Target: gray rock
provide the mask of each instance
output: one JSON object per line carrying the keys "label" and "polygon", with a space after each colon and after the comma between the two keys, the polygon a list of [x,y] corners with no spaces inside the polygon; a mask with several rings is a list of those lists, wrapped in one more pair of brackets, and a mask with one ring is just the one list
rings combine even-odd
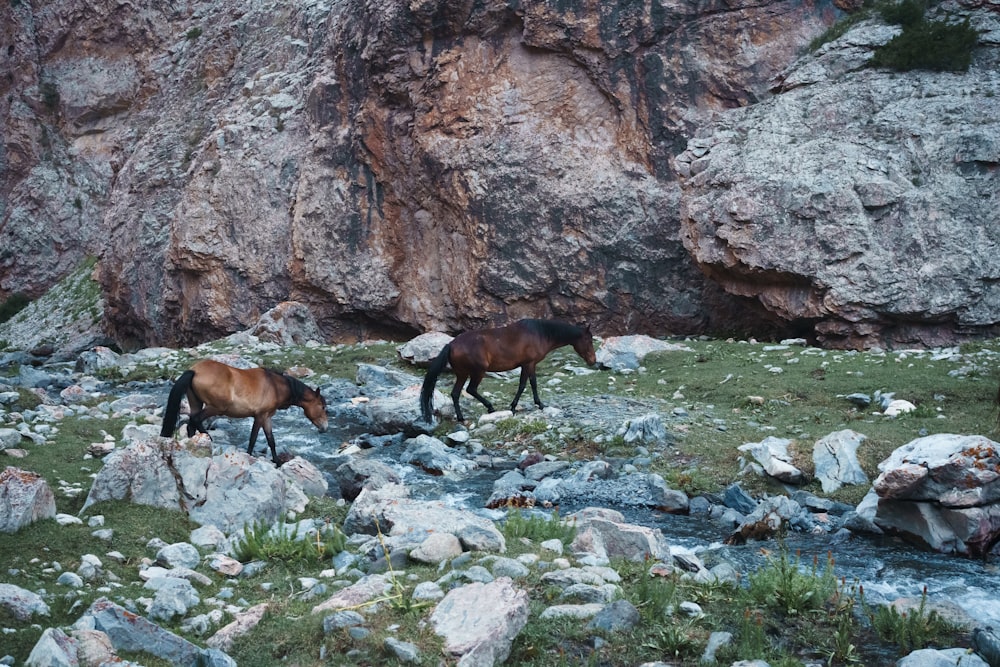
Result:
{"label": "gray rock", "polygon": [[48,616],[50,612],[49,608],[40,595],[9,583],[0,583],[0,607],[17,619],[23,621],[29,620],[33,615]]}
{"label": "gray rock", "polygon": [[668,437],[667,431],[660,416],[654,413],[627,421],[618,431],[626,444],[661,444],[667,441]]}
{"label": "gray rock", "polygon": [[201,557],[196,547],[188,543],[176,543],[162,547],[157,551],[155,559],[158,565],[168,568],[172,568],[179,567],[193,569],[200,563]]}
{"label": "gray rock", "polygon": [[944,649],[927,648],[914,651],[896,662],[896,667],[990,667],[990,665],[979,656],[975,654],[971,654],[965,649],[960,648]]}
{"label": "gray rock", "polygon": [[77,642],[61,629],[57,628],[47,628],[34,646],[25,663],[25,667],[72,667],[79,664],[77,657]]}
{"label": "gray rock", "polygon": [[410,362],[419,367],[427,367],[433,359],[437,357],[444,346],[452,341],[454,336],[441,332],[430,332],[416,336],[397,348],[400,358]]}
{"label": "gray rock", "polygon": [[727,632],[712,632],[707,643],[705,650],[702,655],[701,662],[710,664],[716,662],[716,654],[720,648],[731,644],[733,637],[731,633]]}
{"label": "gray rock", "polygon": [[799,484],[805,481],[805,474],[792,463],[792,458],[788,451],[788,447],[793,442],[786,438],[776,438],[771,435],[758,442],[749,442],[738,447],[739,451],[748,453],[757,461],[767,474],[781,482],[792,484]]}
{"label": "gray rock", "polygon": [[145,617],[135,614],[103,597],[91,604],[84,616],[77,624],[88,623],[95,629],[104,632],[110,638],[117,652],[143,652],[158,656],[175,664],[199,664],[207,651],[149,621]]}
{"label": "gray rock", "polygon": [[670,556],[669,545],[660,530],[626,523],[622,514],[615,511],[596,508],[586,508],[569,517],[575,519],[577,526],[577,534],[569,549],[576,551],[584,551],[595,554],[603,558],[621,557],[635,561],[643,561],[649,559],[668,560]]}
{"label": "gray rock", "polygon": [[363,488],[367,487],[377,489],[386,484],[398,484],[402,481],[399,476],[391,467],[384,463],[373,459],[355,458],[351,459],[337,467],[333,475],[339,486],[341,495],[345,500],[354,501]]}
{"label": "gray rock", "polygon": [[436,532],[431,534],[416,548],[409,552],[409,556],[414,560],[422,563],[437,564],[450,559],[462,553],[462,545],[458,538],[450,533]]}
{"label": "gray rock", "polygon": [[846,484],[850,485],[869,484],[869,479],[861,467],[857,457],[857,450],[867,437],[850,429],[846,429],[829,434],[814,444],[813,457],[815,468],[815,476],[820,482],[824,493],[833,493]]}
{"label": "gray rock", "polygon": [[344,610],[338,611],[323,618],[323,628],[325,634],[329,634],[334,630],[350,627],[364,626],[365,618],[358,612],[351,610]]}
{"label": "gray rock", "polygon": [[384,646],[391,652],[395,659],[402,663],[416,663],[420,661],[420,653],[418,648],[415,644],[389,637],[384,640]]}
{"label": "gray rock", "polygon": [[56,508],[54,494],[45,480],[34,472],[8,466],[0,474],[0,532],[13,533],[26,526],[39,520],[56,517]]}
{"label": "gray rock", "polygon": [[147,612],[150,619],[157,621],[170,621],[176,617],[182,617],[186,615],[189,609],[200,603],[200,598],[189,580],[172,577],[163,577],[147,581],[144,586],[155,590],[154,598]]}
{"label": "gray rock", "polygon": [[675,351],[680,352],[691,352],[690,348],[680,344],[671,343],[643,335],[632,335],[628,336],[613,336],[605,338],[596,353],[598,366],[618,371],[625,370],[635,370],[639,368],[644,357],[651,352]]}
{"label": "gray rock", "polygon": [[[512,643],[527,622],[529,614],[528,596],[526,592],[515,588],[509,578],[500,578],[490,583],[472,583],[452,590],[439,602],[429,617],[435,632],[444,639],[444,649],[447,654],[461,659],[463,664],[500,664],[508,657]],[[483,600],[490,600],[491,604],[483,604]]]}
{"label": "gray rock", "polygon": [[407,441],[406,446],[399,459],[401,463],[408,463],[429,473],[436,475],[451,473],[466,473],[477,468],[477,464],[455,453],[446,445],[438,439],[426,434],[422,434]]}
{"label": "gray rock", "polygon": [[879,465],[880,473],[873,484],[878,500],[875,522],[882,530],[913,536],[940,552],[983,556],[1000,534],[1000,481],[993,471],[1000,465],[1000,445],[984,437],[947,434],[938,434],[917,439],[897,449]]}
{"label": "gray rock", "polygon": [[596,614],[587,627],[591,629],[611,632],[626,631],[636,626],[641,618],[637,608],[626,600],[617,600],[606,605]]}
{"label": "gray rock", "polygon": [[724,505],[745,515],[751,513],[756,509],[758,502],[746,493],[738,483],[729,485],[725,490],[723,496]]}

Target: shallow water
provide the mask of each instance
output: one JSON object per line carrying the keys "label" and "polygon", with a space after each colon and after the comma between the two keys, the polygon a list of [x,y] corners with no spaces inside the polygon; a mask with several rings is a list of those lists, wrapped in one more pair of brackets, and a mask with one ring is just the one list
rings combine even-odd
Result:
{"label": "shallow water", "polygon": [[[836,575],[848,584],[862,585],[868,603],[882,603],[905,597],[919,598],[926,587],[929,601],[955,604],[980,624],[1000,628],[1000,567],[992,561],[973,560],[931,552],[894,538],[858,535],[839,543],[826,536],[791,532],[784,537],[784,544],[790,554],[796,554],[802,566],[811,567],[815,558],[822,569],[831,554]],[[693,553],[710,565],[721,560],[731,561],[741,572],[752,571],[766,562],[766,553],[777,554],[780,546],[777,540],[728,547],[722,543],[731,531],[728,527],[702,516],[670,515],[644,508],[623,506],[613,508],[622,512],[629,522],[661,529],[675,553]],[[493,481],[510,468],[481,469],[463,477],[432,476],[411,466],[396,463],[397,447],[366,451],[365,456],[374,457],[393,467],[416,498],[441,500],[449,505],[473,511],[496,520],[504,516],[503,512],[484,509],[492,490]],[[322,435],[304,418],[297,407],[275,415],[274,430],[280,450],[287,449],[306,458],[329,476],[344,460],[339,453],[340,445],[355,435],[350,428],[333,427]],[[234,419],[231,427],[226,427],[234,444],[245,443],[249,433],[249,420],[243,428]],[[582,506],[564,505],[558,511],[565,517]],[[262,436],[258,444],[258,456],[265,445]]]}

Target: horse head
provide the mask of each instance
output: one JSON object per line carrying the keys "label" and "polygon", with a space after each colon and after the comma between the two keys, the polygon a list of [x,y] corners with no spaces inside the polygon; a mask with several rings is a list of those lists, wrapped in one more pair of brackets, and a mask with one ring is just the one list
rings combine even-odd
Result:
{"label": "horse head", "polygon": [[316,426],[321,433],[326,433],[328,426],[328,418],[326,410],[326,402],[318,387],[314,389],[297,379],[287,375],[283,375],[288,384],[290,392],[290,402],[302,408],[306,417]]}
{"label": "horse head", "polygon": [[596,365],[596,355],[593,343],[593,336],[590,329],[589,324],[580,325],[581,335],[574,341],[572,345],[577,354],[590,366]]}
{"label": "horse head", "polygon": [[328,418],[325,399],[320,392],[318,388],[307,388],[303,395],[303,399],[300,405],[308,419],[316,426],[321,433],[326,433],[328,426]]}

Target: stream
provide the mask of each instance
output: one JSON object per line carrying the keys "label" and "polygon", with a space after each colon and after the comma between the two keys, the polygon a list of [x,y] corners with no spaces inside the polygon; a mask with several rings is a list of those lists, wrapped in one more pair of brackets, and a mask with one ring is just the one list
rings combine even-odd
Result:
{"label": "stream", "polygon": [[[822,569],[832,555],[836,576],[847,585],[862,585],[868,604],[885,603],[901,598],[919,598],[926,587],[929,601],[959,607],[981,625],[1000,628],[1000,570],[996,563],[936,553],[896,538],[857,534],[846,540],[837,540],[826,534],[818,535],[789,531],[784,538],[784,545],[803,567],[811,568],[815,559]],[[776,556],[781,548],[778,541],[752,542],[739,546],[723,545],[732,528],[703,516],[666,514],[647,508],[622,506],[613,508],[623,513],[628,522],[660,529],[670,545],[672,553],[689,553],[697,556],[710,567],[722,561],[729,561],[741,572],[753,571],[765,562],[767,552]],[[435,500],[497,520],[504,518],[504,511],[484,508],[495,480],[514,465],[506,460],[496,469],[479,469],[463,476],[433,476],[414,467],[397,463],[398,447],[364,450],[364,456],[376,458],[394,469],[416,499]],[[357,434],[338,426],[322,436],[294,409],[275,415],[275,431],[280,450],[284,447],[309,460],[329,477],[345,459],[335,448]],[[585,505],[564,504],[559,508],[560,516],[567,516]],[[248,426],[232,434],[237,441],[246,437]]]}

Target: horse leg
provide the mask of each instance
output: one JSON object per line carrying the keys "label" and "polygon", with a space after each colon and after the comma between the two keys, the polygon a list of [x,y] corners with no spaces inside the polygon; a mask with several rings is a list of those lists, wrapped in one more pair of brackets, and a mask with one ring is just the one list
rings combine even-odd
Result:
{"label": "horse leg", "polygon": [[534,401],[540,410],[545,408],[540,400],[537,388],[537,382],[534,364],[526,364],[521,367],[521,373],[517,392],[511,406],[511,411],[514,411],[521,395],[526,387],[526,383],[530,381],[530,384]]}
{"label": "horse leg", "polygon": [[522,367],[518,387],[510,407],[512,413],[516,410],[516,406],[526,386],[527,374],[525,367]]}
{"label": "horse leg", "polygon": [[464,422],[464,418],[462,414],[459,402],[463,386],[467,377],[456,372],[456,380],[451,393],[457,421],[460,422]]}
{"label": "horse leg", "polygon": [[252,456],[259,431],[261,427],[261,421],[255,417],[253,423],[248,445],[247,454]]}
{"label": "horse leg", "polygon": [[187,431],[188,437],[194,436],[197,431],[206,432],[202,426],[202,422],[205,417],[205,404],[194,394],[193,390],[188,390],[187,395],[189,406],[189,416],[187,426]]}
{"label": "horse leg", "polygon": [[533,395],[534,401],[537,406],[540,410],[545,407],[541,401],[538,393],[535,369],[533,364],[528,376]]}
{"label": "horse leg", "polygon": [[276,450],[276,445],[271,426],[271,419],[269,415],[263,421],[262,427],[272,455],[272,460],[275,465],[280,467],[281,463],[279,462]]}
{"label": "horse leg", "polygon": [[488,400],[478,393],[478,387],[485,375],[485,371],[475,371],[472,376],[466,391],[472,396],[481,402],[486,408],[488,413],[492,413],[494,409],[492,405]]}

